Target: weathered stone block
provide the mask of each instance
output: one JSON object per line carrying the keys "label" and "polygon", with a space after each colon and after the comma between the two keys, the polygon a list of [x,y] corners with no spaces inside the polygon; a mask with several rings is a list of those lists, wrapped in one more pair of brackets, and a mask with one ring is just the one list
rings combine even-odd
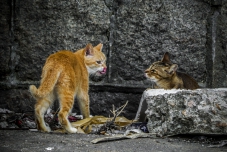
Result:
{"label": "weathered stone block", "polygon": [[199,82],[204,83],[206,78],[206,43],[207,31],[206,27],[207,23],[207,18],[211,10],[210,5],[201,1],[189,1],[185,0],[181,1],[170,0],[166,1],[152,0],[144,0],[142,1],[133,0],[129,1],[122,1],[118,4],[117,11],[114,17],[115,19],[113,39],[114,39],[112,55],[112,61],[111,80],[118,83],[135,84],[145,84],[147,83],[144,76],[144,70],[150,66],[154,61],[160,60],[165,51],[171,52],[171,58],[172,62],[177,63],[181,72],[187,72]]}
{"label": "weathered stone block", "polygon": [[219,89],[209,89],[187,90],[172,90],[154,89],[146,90],[143,94],[141,101],[141,103],[146,102],[147,104],[147,109],[145,113],[148,119],[148,128],[151,133],[155,133],[163,135],[188,134],[227,134],[227,88],[221,88]]}
{"label": "weathered stone block", "polygon": [[[40,80],[41,70],[47,57],[51,54],[60,50],[69,50],[74,51],[85,47],[87,43],[91,43],[94,45],[101,43],[108,44],[107,32],[109,27],[109,10],[103,1],[97,0],[90,1],[78,0],[76,1],[72,0],[54,1],[56,0],[44,1],[34,1],[26,0],[24,1],[15,1],[15,12],[17,15],[15,16],[14,33],[15,41],[19,47],[14,50],[19,59],[15,65],[16,76],[19,81],[36,80]],[[105,55],[107,50],[105,45],[104,49]]]}

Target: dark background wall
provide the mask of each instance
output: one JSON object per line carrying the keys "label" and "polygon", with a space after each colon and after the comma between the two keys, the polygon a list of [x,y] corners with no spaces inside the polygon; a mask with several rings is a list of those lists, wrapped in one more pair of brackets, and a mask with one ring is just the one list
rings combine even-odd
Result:
{"label": "dark background wall", "polygon": [[[30,84],[34,84],[39,85],[41,70],[47,57],[51,54],[62,49],[66,49],[74,51],[83,47],[88,43],[96,45],[100,42],[104,44],[104,51],[108,59],[108,71],[106,76],[101,78],[92,77],[90,85],[91,114],[96,115],[108,115],[112,105],[119,106],[129,100],[129,103],[125,110],[124,116],[131,118],[135,116],[142,92],[152,84],[144,78],[144,70],[153,62],[161,59],[164,52],[169,51],[173,62],[179,64],[179,71],[185,72],[192,76],[198,81],[201,86],[210,88],[227,87],[227,7],[227,0],[133,0],[22,0],[1,0],[0,3],[0,64],[0,107],[9,109],[18,112],[33,111],[34,101],[31,97],[27,89]],[[79,111],[76,107],[74,111]]]}

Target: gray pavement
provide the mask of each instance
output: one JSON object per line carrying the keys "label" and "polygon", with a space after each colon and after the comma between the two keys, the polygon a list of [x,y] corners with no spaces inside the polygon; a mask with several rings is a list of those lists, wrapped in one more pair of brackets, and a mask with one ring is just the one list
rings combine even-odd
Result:
{"label": "gray pavement", "polygon": [[216,152],[227,151],[227,145],[219,148],[208,148],[209,144],[207,143],[193,141],[193,142],[189,140],[189,138],[176,137],[166,138],[146,138],[128,139],[112,141],[104,142],[93,144],[90,142],[94,139],[104,137],[100,135],[90,134],[72,134],[50,133],[32,132],[28,130],[0,130],[0,152],[43,152],[47,151],[52,152]]}

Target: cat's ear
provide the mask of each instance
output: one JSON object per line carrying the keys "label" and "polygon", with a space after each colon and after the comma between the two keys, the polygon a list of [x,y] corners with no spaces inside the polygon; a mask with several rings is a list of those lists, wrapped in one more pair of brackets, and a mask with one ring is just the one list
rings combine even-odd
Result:
{"label": "cat's ear", "polygon": [[166,63],[170,63],[170,59],[169,54],[170,53],[166,52],[163,57],[161,61],[162,62]]}
{"label": "cat's ear", "polygon": [[169,70],[169,74],[171,74],[175,73],[178,68],[178,65],[177,64],[173,64],[173,66],[172,64]]}
{"label": "cat's ear", "polygon": [[84,51],[85,56],[93,56],[93,48],[92,44],[88,43],[85,48]]}
{"label": "cat's ear", "polygon": [[95,48],[100,51],[102,51],[103,45],[101,42],[100,44],[98,44]]}

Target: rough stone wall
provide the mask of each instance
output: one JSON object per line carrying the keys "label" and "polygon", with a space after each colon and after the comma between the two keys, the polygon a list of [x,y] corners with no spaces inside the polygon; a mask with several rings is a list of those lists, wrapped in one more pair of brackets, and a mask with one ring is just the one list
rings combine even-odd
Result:
{"label": "rough stone wall", "polygon": [[[29,106],[33,108],[34,102],[27,91],[28,85],[33,84],[39,85],[41,70],[46,58],[52,53],[62,49],[66,49],[74,51],[83,47],[89,42],[95,45],[101,42],[104,44],[104,51],[107,56],[108,71],[106,76],[101,78],[91,78],[91,103],[95,103],[99,102],[101,97],[106,101],[103,108],[109,107],[110,103],[121,103],[120,99],[128,99],[131,113],[136,112],[141,93],[152,84],[144,78],[144,70],[153,62],[161,59],[164,52],[169,51],[173,62],[179,64],[179,71],[186,72],[192,76],[204,87],[227,87],[226,39],[227,35],[226,30],[227,29],[226,18],[227,5],[226,0],[194,0],[190,1],[186,0],[179,1],[175,0],[162,1],[158,0],[63,0],[59,1],[53,0],[36,0],[10,1],[4,0],[0,2],[1,15],[0,16],[1,21],[0,50],[0,86],[1,90],[0,99],[0,106],[8,108],[17,105],[25,100],[25,95]],[[99,108],[94,108],[94,114],[100,114],[105,113]],[[18,106],[17,110],[24,110]],[[14,100],[15,95],[17,102]]]}
{"label": "rough stone wall", "polygon": [[88,42],[90,42],[95,45],[101,42],[106,45],[108,41],[106,33],[109,27],[109,11],[104,2],[97,0],[91,1],[81,0],[77,1],[73,0],[61,1],[57,1],[53,0],[49,1],[42,0],[34,1],[27,0],[25,1],[19,1],[15,3],[15,6],[17,11],[15,18],[14,34],[18,47],[13,49],[18,57],[18,64],[15,65],[17,70],[16,76],[19,81],[36,80],[36,81],[40,79],[40,72],[45,60],[50,54],[63,49],[75,51],[76,50],[85,47]]}
{"label": "rough stone wall", "polygon": [[206,76],[206,64],[205,60],[206,56],[206,36],[207,32],[206,25],[211,7],[202,1],[190,1],[186,0],[180,1],[175,0],[167,1],[154,0],[152,1],[137,1],[133,0],[126,4],[124,3],[120,4],[115,15],[116,29],[114,36],[113,54],[111,60],[114,60],[113,67],[113,75],[112,79],[116,79],[120,82],[138,84],[144,84],[146,80],[144,77],[144,70],[153,62],[161,59],[163,54],[167,51],[171,53],[172,62],[179,64],[179,71],[186,72],[193,76],[198,82],[205,82]]}
{"label": "rough stone wall", "polygon": [[223,7],[221,7],[221,10],[218,17],[217,26],[217,52],[215,57],[216,59],[214,63],[214,68],[215,76],[214,80],[213,87],[226,87],[227,85],[227,1],[223,1]]}
{"label": "rough stone wall", "polygon": [[6,1],[1,1],[0,4],[0,11],[1,9],[0,18],[1,22],[0,23],[0,80],[2,81],[6,79],[7,75],[9,75],[10,69],[9,65],[10,63],[10,50],[12,45],[11,40],[10,34],[11,34],[10,28],[11,24],[10,19],[11,19],[10,2]]}
{"label": "rough stone wall", "polygon": [[227,39],[227,31],[226,33],[227,26],[226,21],[227,1],[225,0],[213,0],[209,1],[209,3],[212,7],[212,12],[208,18],[208,22],[207,27],[208,31],[207,36],[207,57],[206,61],[207,71],[207,87],[211,87],[215,88],[220,87],[226,87],[227,81],[227,59],[226,61],[227,53],[226,41]]}

